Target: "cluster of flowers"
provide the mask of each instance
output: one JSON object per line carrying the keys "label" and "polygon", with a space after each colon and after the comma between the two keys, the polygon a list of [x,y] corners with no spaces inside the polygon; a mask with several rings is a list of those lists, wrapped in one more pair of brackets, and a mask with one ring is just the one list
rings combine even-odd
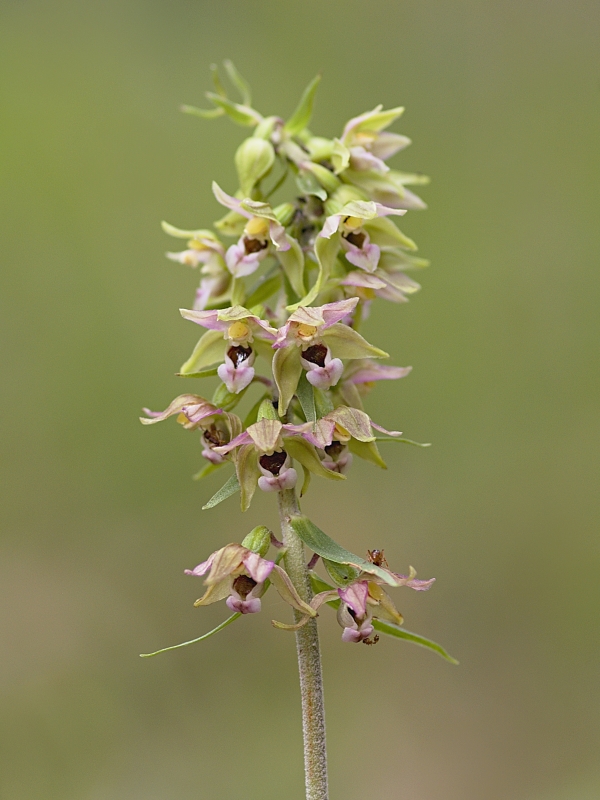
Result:
{"label": "cluster of flowers", "polygon": [[[385,161],[411,142],[406,137],[386,130],[402,113],[402,107],[385,111],[380,106],[349,121],[338,139],[314,136],[308,129],[317,79],[310,84],[291,120],[262,116],[252,107],[247,87],[235,70],[229,72],[243,93],[243,104],[231,102],[218,81],[213,110],[185,109],[201,116],[229,115],[235,122],[252,128],[252,135],[241,144],[235,156],[240,188],[233,196],[213,182],[214,197],[228,212],[209,229],[184,230],[162,223],[167,234],[187,240],[186,250],[167,253],[169,259],[200,269],[201,279],[192,308],[180,310],[183,317],[206,330],[179,373],[186,377],[218,376],[221,382],[210,401],[196,394],[181,394],[162,412],[147,411],[142,423],[153,424],[174,415],[185,429],[199,432],[206,465],[201,477],[229,463],[236,469],[219,496],[223,498],[240,490],[242,511],[247,509],[257,488],[267,493],[294,489],[300,479],[294,461],[303,467],[302,495],[313,475],[343,481],[355,455],[385,468],[373,430],[394,438],[402,435],[374,423],[364,409],[363,398],[377,381],[404,378],[412,368],[381,365],[388,354],[364,339],[358,331],[376,297],[402,304],[420,286],[405,273],[428,263],[414,256],[416,246],[390,219],[426,205],[405,186],[427,182],[424,176],[391,170]],[[240,614],[259,611],[260,598],[270,582],[307,621],[323,602],[340,601],[338,613],[346,641],[366,641],[372,633],[371,617],[378,614],[398,624],[403,621],[381,584],[426,589],[432,582],[396,574],[375,565],[375,577],[357,566],[351,581],[317,594],[310,605],[301,600],[281,565],[263,558],[274,539],[262,535],[258,545],[229,544],[188,573],[206,578],[207,591],[197,604],[204,605],[226,597],[229,608]],[[232,412],[251,385],[259,386],[260,396],[244,419]],[[268,200],[291,177],[295,182],[295,199],[272,206]]]}

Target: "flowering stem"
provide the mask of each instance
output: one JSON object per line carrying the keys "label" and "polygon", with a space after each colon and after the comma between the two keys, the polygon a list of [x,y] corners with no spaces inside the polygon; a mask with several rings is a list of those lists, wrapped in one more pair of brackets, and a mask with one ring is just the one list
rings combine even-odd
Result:
{"label": "flowering stem", "polygon": [[[306,794],[306,800],[328,800],[325,723],[323,686],[318,631],[316,620],[312,619],[296,632],[296,639],[301,690]],[[290,524],[290,516],[300,513],[294,489],[279,492],[278,497],[282,536],[286,550],[284,558],[286,570],[301,598],[306,602],[310,602],[312,594],[303,543]],[[296,621],[300,620],[302,615],[294,610]]]}

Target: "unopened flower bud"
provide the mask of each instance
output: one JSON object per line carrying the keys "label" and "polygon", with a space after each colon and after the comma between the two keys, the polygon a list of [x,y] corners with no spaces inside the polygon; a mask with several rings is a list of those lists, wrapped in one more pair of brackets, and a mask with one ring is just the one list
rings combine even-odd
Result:
{"label": "unopened flower bud", "polygon": [[275,153],[272,144],[264,138],[254,136],[245,140],[238,149],[235,156],[235,163],[237,170],[241,189],[243,194],[248,196],[257,182],[268,173],[274,163]]}
{"label": "unopened flower bud", "polygon": [[271,531],[265,526],[256,526],[243,540],[241,545],[265,558],[271,544]]}

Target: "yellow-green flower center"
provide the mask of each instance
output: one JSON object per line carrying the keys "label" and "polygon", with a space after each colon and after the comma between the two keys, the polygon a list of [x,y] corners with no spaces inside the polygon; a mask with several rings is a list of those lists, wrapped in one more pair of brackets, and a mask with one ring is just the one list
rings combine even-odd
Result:
{"label": "yellow-green flower center", "polygon": [[254,217],[249,220],[245,227],[245,232],[248,236],[255,237],[266,238],[269,230],[269,220],[259,217]]}
{"label": "yellow-green flower center", "polygon": [[230,325],[227,331],[227,335],[230,340],[240,341],[247,339],[251,336],[251,331],[249,326],[243,321],[236,321]]}

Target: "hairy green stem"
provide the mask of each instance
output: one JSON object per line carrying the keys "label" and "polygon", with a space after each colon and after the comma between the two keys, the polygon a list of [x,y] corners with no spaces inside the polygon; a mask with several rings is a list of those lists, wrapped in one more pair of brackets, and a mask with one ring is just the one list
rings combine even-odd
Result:
{"label": "hairy green stem", "polygon": [[[323,686],[318,632],[316,620],[312,619],[296,632],[296,639],[301,691],[306,795],[306,800],[328,800],[326,743]],[[295,490],[283,490],[278,496],[282,536],[286,550],[284,558],[286,570],[298,593],[305,602],[310,602],[312,594],[303,543],[290,525],[290,517],[300,513]],[[303,616],[295,611],[296,622]]]}

